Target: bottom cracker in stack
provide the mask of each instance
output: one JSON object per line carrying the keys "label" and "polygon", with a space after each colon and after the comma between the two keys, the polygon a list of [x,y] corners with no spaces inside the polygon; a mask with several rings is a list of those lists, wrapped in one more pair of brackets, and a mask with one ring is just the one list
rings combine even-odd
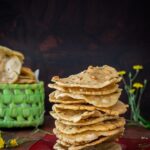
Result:
{"label": "bottom cracker in stack", "polygon": [[[105,143],[98,144],[94,146],[89,146],[88,148],[84,148],[84,150],[121,150],[122,149],[120,145],[121,144],[118,144],[114,142],[103,142]],[[67,148],[67,147],[62,145],[58,143],[56,143],[54,147],[54,149],[61,150],[66,150]]]}
{"label": "bottom cracker in stack", "polygon": [[[56,128],[54,129],[54,133],[58,139],[56,145],[55,143],[54,149],[59,150],[73,150],[88,149],[92,150],[99,149],[118,150],[122,148],[114,142],[117,139],[124,133],[125,118],[118,116],[126,112],[127,106],[119,100],[121,89],[119,89],[117,83],[121,80],[117,72],[114,68],[107,66],[102,67],[90,67],[86,70],[76,75],[69,76],[68,78],[63,78],[61,79],[57,77],[52,78],[52,81],[56,83],[50,84],[48,86],[57,90],[53,92],[49,95],[49,101],[57,104],[54,104],[50,113],[56,120],[55,123]],[[97,83],[97,86],[94,85]]]}

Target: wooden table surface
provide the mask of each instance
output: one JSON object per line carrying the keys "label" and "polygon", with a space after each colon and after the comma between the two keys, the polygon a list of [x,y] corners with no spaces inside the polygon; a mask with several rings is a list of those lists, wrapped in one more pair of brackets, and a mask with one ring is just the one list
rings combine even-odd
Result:
{"label": "wooden table surface", "polygon": [[[25,128],[21,129],[7,129],[3,130],[6,131],[9,137],[9,135],[13,135],[14,137],[14,135],[20,137],[26,137],[32,139],[42,139],[40,138],[44,137],[45,133],[41,131],[38,132],[33,134],[34,128]],[[126,126],[126,129],[123,137],[126,138],[132,138],[136,139],[143,138],[150,138],[150,130],[142,128],[143,127],[133,126]],[[54,122],[53,118],[49,117],[51,116],[47,116],[46,115],[44,124],[40,127],[39,128],[45,131],[52,132],[52,130],[54,126]],[[35,141],[31,141],[33,142],[29,142],[24,144],[19,147],[15,148],[15,150],[28,150],[33,143],[35,143]]]}

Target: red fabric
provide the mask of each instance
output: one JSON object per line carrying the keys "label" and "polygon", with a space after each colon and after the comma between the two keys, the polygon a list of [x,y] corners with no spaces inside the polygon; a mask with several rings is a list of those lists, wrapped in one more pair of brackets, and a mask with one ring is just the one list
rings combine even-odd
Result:
{"label": "red fabric", "polygon": [[[133,139],[121,138],[119,141],[119,142],[122,146],[122,148],[123,150],[150,150],[150,139]],[[140,145],[144,146],[143,147],[143,149],[142,148]]]}
{"label": "red fabric", "polygon": [[[145,148],[141,149],[143,148],[139,148],[139,144],[150,144],[150,139],[133,139],[121,138],[119,141],[119,142],[121,145],[123,150],[150,150],[150,145]],[[55,144],[56,140],[56,139],[55,135],[48,135],[48,134],[44,136],[43,139],[42,139],[38,141],[34,144],[31,146],[29,150],[53,150],[53,145]]]}
{"label": "red fabric", "polygon": [[29,150],[53,150],[53,145],[55,144],[56,140],[56,139],[55,135],[50,135],[46,134],[43,138],[43,139],[40,140],[35,143],[31,146]]}

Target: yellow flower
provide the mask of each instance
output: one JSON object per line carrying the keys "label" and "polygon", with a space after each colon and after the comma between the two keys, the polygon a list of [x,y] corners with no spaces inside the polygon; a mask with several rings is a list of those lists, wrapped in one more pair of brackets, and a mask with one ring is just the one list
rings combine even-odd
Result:
{"label": "yellow flower", "polygon": [[134,70],[138,71],[144,68],[143,67],[142,65],[134,65],[133,68]]}
{"label": "yellow flower", "polygon": [[135,89],[130,89],[129,92],[131,94],[133,94],[135,91]]}
{"label": "yellow flower", "polygon": [[143,84],[138,82],[137,82],[133,84],[133,87],[139,89],[139,88],[143,88]]}
{"label": "yellow flower", "polygon": [[1,136],[0,139],[0,149],[4,148],[5,142]]}
{"label": "yellow flower", "polygon": [[11,139],[10,141],[10,145],[11,147],[15,147],[18,146],[17,140],[15,139]]}
{"label": "yellow flower", "polygon": [[122,70],[123,71],[119,71],[118,74],[122,76],[126,74],[126,71]]}

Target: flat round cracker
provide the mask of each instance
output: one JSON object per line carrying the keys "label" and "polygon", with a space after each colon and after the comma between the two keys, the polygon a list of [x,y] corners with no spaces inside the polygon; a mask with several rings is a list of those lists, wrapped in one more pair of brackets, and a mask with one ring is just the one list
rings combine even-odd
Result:
{"label": "flat round cracker", "polygon": [[55,143],[55,145],[53,147],[54,150],[68,150],[68,147],[62,145],[58,143]]}
{"label": "flat round cracker", "polygon": [[[90,112],[86,111],[82,113],[81,111],[79,112],[75,115],[70,115],[73,114],[74,114],[72,110],[72,112],[68,111],[70,112],[66,111],[63,115],[63,112],[59,113],[53,112],[53,111],[49,113],[54,117],[56,117],[54,115],[56,114],[58,118],[64,120],[74,122],[74,123],[79,122],[84,119],[86,119],[92,117],[93,118],[100,117],[100,115],[103,117],[102,115],[97,112],[99,111],[88,111]],[[67,115],[67,112],[69,113]]]}
{"label": "flat round cracker", "polygon": [[85,126],[78,126],[66,125],[61,122],[57,120],[55,121],[55,125],[57,129],[63,133],[68,134],[74,134],[81,133],[87,131],[107,131],[112,130],[117,128],[122,127],[125,125],[125,119],[123,118],[119,118],[117,119],[112,120],[96,123],[98,124],[94,124]]}
{"label": "flat round cracker", "polygon": [[115,140],[115,139],[120,137],[122,134],[122,132],[121,132],[117,134],[112,136],[101,137],[96,140],[86,144],[77,146],[72,145],[67,149],[70,150],[81,150],[82,149],[83,150],[85,148],[91,148],[89,147],[94,146],[107,141],[107,142]]}
{"label": "flat round cracker", "polygon": [[55,112],[51,112],[52,114],[56,113],[59,118],[65,120],[75,122],[79,122],[81,120],[86,119],[92,117],[92,118],[95,117],[99,117],[104,116],[101,112],[96,110],[90,111],[86,111],[80,110],[76,111],[72,110],[66,110],[64,111],[63,109],[59,109],[55,107],[53,107],[53,111]]}
{"label": "flat round cracker", "polygon": [[[122,150],[121,145],[117,143],[113,142],[105,142],[92,146],[85,148],[81,149],[84,150]],[[57,143],[54,145],[54,149],[59,150],[68,150],[68,147],[72,146],[70,145],[69,145],[62,141],[58,140],[57,139]]]}
{"label": "flat round cracker", "polygon": [[128,105],[127,105],[120,101],[118,101],[115,105],[108,108],[98,107],[96,108],[99,110],[106,113],[106,114],[113,115],[119,115],[124,114],[127,110]]}
{"label": "flat round cracker", "polygon": [[51,111],[50,114],[51,116],[57,120],[58,120],[62,123],[66,125],[79,126],[85,126],[100,123],[98,122],[103,122],[103,121],[116,119],[119,117],[117,116],[112,116],[104,115],[100,117],[95,117],[81,120],[78,122],[73,122],[61,119],[55,112]]}
{"label": "flat round cracker", "polygon": [[58,76],[54,76],[52,79],[52,81],[61,86],[66,87],[75,87],[92,88],[102,88],[109,85],[113,83],[119,82],[122,79],[119,76],[117,71],[112,67],[105,65],[101,67],[95,67],[89,66],[88,69],[83,71],[83,72],[73,75],[70,76],[66,78],[61,78]]}
{"label": "flat round cracker", "polygon": [[78,104],[74,105],[68,104],[69,105],[61,104],[56,104],[54,105],[53,106],[53,107],[60,108],[60,109],[64,109],[77,110],[88,110],[89,111],[96,110],[96,107],[91,105],[86,104],[88,105],[84,104]]}
{"label": "flat round cracker", "polygon": [[[79,150],[82,149],[82,150],[99,150],[99,149],[101,147],[101,148],[104,148],[105,146],[103,146],[101,144],[104,144],[105,145],[105,143],[107,143],[107,145],[111,145],[108,143],[113,142],[114,143],[114,141],[121,137],[122,136],[123,132],[120,132],[120,133],[111,136],[107,136],[105,137],[105,136],[99,137],[99,138],[91,142],[88,143],[84,143],[84,142],[78,146],[75,144],[74,146],[73,144],[70,144],[64,141],[59,139],[57,140],[56,144],[54,145],[54,148],[59,148],[59,147],[55,147],[55,145],[60,144],[61,147],[60,148],[64,148],[65,149],[68,150],[68,149],[72,149],[72,150]],[[117,149],[111,149],[111,146],[109,146],[110,150],[117,150]],[[117,147],[120,148],[120,146]],[[116,146],[115,148],[117,148]],[[109,150],[109,149],[106,149]],[[108,146],[107,147],[108,148]],[[113,145],[112,145],[113,146]],[[114,147],[113,148],[114,148]],[[102,149],[103,150],[103,149]],[[120,149],[119,150],[120,150]]]}
{"label": "flat round cracker", "polygon": [[49,95],[49,101],[55,103],[69,104],[78,104],[87,103],[83,100],[76,99],[70,98],[60,98],[56,99],[55,96],[55,91],[50,94]]}
{"label": "flat round cracker", "polygon": [[124,131],[124,128],[119,128],[109,131],[86,131],[81,133],[75,134],[65,134],[59,131],[58,129],[54,128],[53,131],[56,136],[59,140],[61,140],[70,144],[77,145],[79,145],[83,143],[88,143],[97,139],[102,136],[112,136]]}
{"label": "flat round cracker", "polygon": [[65,147],[67,147],[67,148],[71,146],[72,145],[68,143],[59,139],[56,141],[56,142],[60,144]]}
{"label": "flat round cracker", "polygon": [[113,142],[106,142],[93,146],[86,148],[82,149],[85,150],[122,150],[122,148],[120,144]]}
{"label": "flat round cracker", "polygon": [[98,89],[89,88],[73,87],[69,88],[71,87],[63,87],[54,83],[55,84],[48,84],[49,87],[63,92],[70,93],[78,94],[89,95],[105,95],[113,93],[117,91],[119,87],[119,85],[117,84],[111,84],[103,88],[96,88]]}
{"label": "flat round cracker", "polygon": [[97,107],[110,107],[116,104],[121,94],[121,90],[119,88],[118,91],[114,93],[106,95],[95,95],[89,96],[91,95],[86,95],[76,94],[63,92],[56,90],[53,95],[54,95],[55,99],[67,99],[71,98],[73,100],[71,101],[76,100],[83,100],[87,103],[91,104]]}
{"label": "flat round cracker", "polygon": [[62,104],[56,104],[52,106],[58,108],[63,109],[78,110],[87,110],[89,111],[96,110],[96,109],[101,111],[109,115],[119,115],[125,113],[127,110],[127,104],[126,106],[123,102],[119,101],[116,103],[116,104],[110,107],[106,108],[102,107],[98,107],[90,105],[80,104],[73,105],[69,104],[68,105]]}

